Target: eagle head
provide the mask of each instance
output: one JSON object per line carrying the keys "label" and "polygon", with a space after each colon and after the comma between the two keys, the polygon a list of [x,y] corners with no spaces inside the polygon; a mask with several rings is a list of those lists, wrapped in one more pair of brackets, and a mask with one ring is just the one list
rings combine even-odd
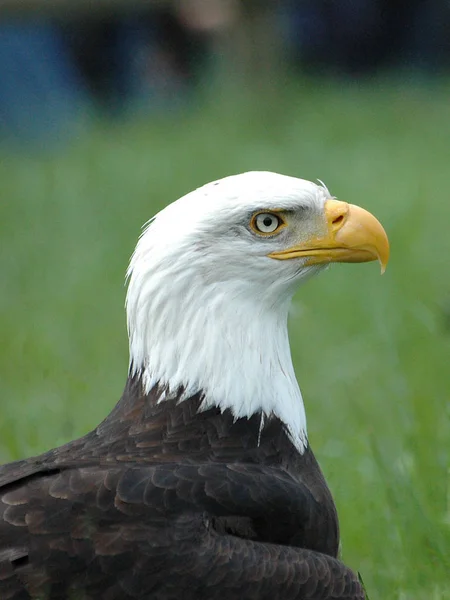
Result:
{"label": "eagle head", "polygon": [[362,208],[333,199],[324,185],[270,172],[248,172],[209,183],[175,201],[150,220],[139,240],[128,269],[127,315],[130,349],[130,370],[141,377],[146,392],[157,387],[161,402],[170,397],[178,397],[180,401],[199,393],[202,398],[201,410],[215,406],[223,410],[231,410],[235,418],[248,417],[260,412],[262,419],[275,415],[283,421],[299,452],[306,447],[306,422],[303,403],[292,365],[287,329],[287,318],[291,298],[301,282],[333,262],[365,262],[378,260],[384,272],[389,256],[389,243],[384,229],[374,216]]}

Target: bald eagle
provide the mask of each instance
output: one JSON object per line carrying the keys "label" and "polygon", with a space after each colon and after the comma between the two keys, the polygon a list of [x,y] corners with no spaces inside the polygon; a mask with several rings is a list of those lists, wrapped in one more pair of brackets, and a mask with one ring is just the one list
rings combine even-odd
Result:
{"label": "bald eagle", "polygon": [[361,208],[332,198],[325,186],[269,172],[250,172],[209,183],[168,206],[148,223],[131,258],[126,305],[130,354],[129,375],[121,399],[106,419],[88,435],[35,457],[5,465],[0,469],[0,600],[286,600],[363,599],[364,593],[356,575],[338,559],[339,531],[334,502],[308,441],[304,405],[291,360],[287,324],[290,300],[300,284],[332,262],[361,262],[378,260],[384,270],[389,254],[388,238],[376,218]]}

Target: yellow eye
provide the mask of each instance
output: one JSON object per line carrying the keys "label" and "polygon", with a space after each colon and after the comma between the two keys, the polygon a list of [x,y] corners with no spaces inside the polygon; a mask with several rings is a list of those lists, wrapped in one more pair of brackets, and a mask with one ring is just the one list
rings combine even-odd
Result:
{"label": "yellow eye", "polygon": [[253,216],[251,223],[251,227],[256,233],[266,235],[270,235],[278,232],[282,228],[286,225],[283,219],[279,215],[272,213],[265,212],[261,212]]}

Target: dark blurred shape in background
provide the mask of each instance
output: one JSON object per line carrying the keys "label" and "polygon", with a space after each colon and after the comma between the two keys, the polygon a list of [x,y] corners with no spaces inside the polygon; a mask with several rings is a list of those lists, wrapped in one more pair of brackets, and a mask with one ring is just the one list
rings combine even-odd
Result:
{"label": "dark blurred shape in background", "polygon": [[448,33],[450,11],[448,3],[437,0],[344,0],[335,3],[323,0],[303,0],[286,2],[289,29],[296,60],[306,68],[335,70],[340,73],[357,74],[372,73],[377,69],[385,67],[410,67],[420,69],[443,69],[449,65],[450,49]]}
{"label": "dark blurred shape in background", "polygon": [[220,77],[264,79],[267,84],[281,65],[297,68],[299,78],[302,72],[317,74],[326,73],[348,77],[370,75],[383,69],[401,68],[427,74],[447,69],[450,61],[449,4],[438,0],[343,0],[335,3],[322,0],[247,1],[229,0],[140,1],[104,0],[93,5],[85,2],[28,0],[17,5],[13,0],[0,0],[0,139],[28,144],[66,140],[88,122],[88,115],[99,111],[116,117],[135,113],[173,108],[184,104],[198,84]]}
{"label": "dark blurred shape in background", "polygon": [[84,88],[84,78],[75,65],[60,27],[40,19],[27,21],[4,23],[0,24],[0,136],[10,142],[20,140],[27,142],[41,140],[45,141],[65,136],[75,128],[78,119],[77,114],[88,98]]}

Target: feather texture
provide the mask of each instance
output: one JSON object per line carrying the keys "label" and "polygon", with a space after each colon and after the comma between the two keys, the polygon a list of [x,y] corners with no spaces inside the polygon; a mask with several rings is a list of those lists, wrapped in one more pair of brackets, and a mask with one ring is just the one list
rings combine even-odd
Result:
{"label": "feather texture", "polygon": [[178,402],[157,403],[158,393],[145,394],[139,378],[130,378],[116,410],[93,433],[36,458],[3,466],[0,477],[0,596],[3,600],[48,599],[165,600],[183,597],[195,599],[293,599],[364,598],[357,577],[337,559],[338,527],[334,503],[310,447],[300,456],[279,419],[273,418],[264,426],[258,446],[259,420],[255,417],[235,420],[230,411],[211,409],[198,414],[200,396]]}

